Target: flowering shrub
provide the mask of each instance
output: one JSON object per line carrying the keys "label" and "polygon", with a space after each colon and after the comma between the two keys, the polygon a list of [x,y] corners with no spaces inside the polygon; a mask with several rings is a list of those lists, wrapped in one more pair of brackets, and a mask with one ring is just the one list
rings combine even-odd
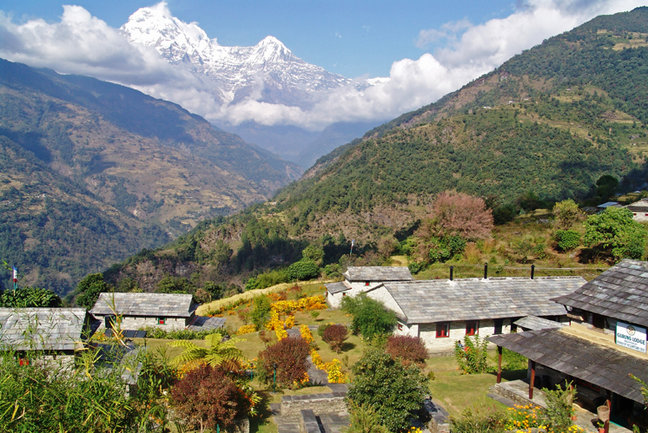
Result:
{"label": "flowering shrub", "polygon": [[253,324],[249,324],[245,325],[242,325],[242,326],[238,328],[237,333],[239,335],[247,334],[250,333],[255,332],[256,328],[257,327]]}
{"label": "flowering shrub", "polygon": [[562,426],[558,425],[551,415],[551,414],[539,407],[531,404],[526,405],[517,405],[507,410],[507,419],[505,425],[505,430],[509,431],[513,431],[517,433],[531,433],[533,429],[542,429],[549,433],[585,433],[584,429],[571,423],[571,419]]}
{"label": "flowering shrub", "polygon": [[300,333],[302,337],[306,342],[310,344],[313,343],[314,339],[312,334],[308,326],[309,325],[304,324],[300,326]]}
{"label": "flowering shrub", "polygon": [[310,353],[313,364],[319,369],[323,370],[325,369],[325,365],[321,357],[318,352],[314,349],[311,349]]}
{"label": "flowering shrub", "polygon": [[334,359],[330,362],[324,364],[324,368],[327,373],[327,378],[330,383],[345,383],[346,379],[344,374],[341,368],[342,366],[340,360]]}

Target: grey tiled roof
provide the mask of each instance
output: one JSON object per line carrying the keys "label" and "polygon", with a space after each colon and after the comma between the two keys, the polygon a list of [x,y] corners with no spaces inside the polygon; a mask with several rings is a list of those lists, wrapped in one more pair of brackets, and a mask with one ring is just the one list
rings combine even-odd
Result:
{"label": "grey tiled roof", "polygon": [[65,351],[73,350],[78,347],[84,338],[84,327],[86,323],[86,310],[79,308],[0,308],[0,345],[5,345],[14,350],[42,350]]}
{"label": "grey tiled roof", "polygon": [[514,334],[499,335],[488,337],[491,342],[516,352],[540,364],[608,390],[643,404],[643,398],[641,394],[641,386],[628,375],[632,373],[644,380],[648,380],[648,359],[637,357],[609,347],[602,346],[584,339],[563,332],[559,329],[544,329],[546,330],[527,331]]}
{"label": "grey tiled roof", "polygon": [[159,317],[189,317],[195,308],[192,302],[192,294],[143,293],[103,293],[100,294],[99,298],[90,312],[96,315],[107,315],[114,314],[115,310],[119,315],[134,316]]}
{"label": "grey tiled roof", "polygon": [[648,211],[648,200],[646,199],[642,199],[638,201],[625,206],[628,209],[634,212],[643,212]]}
{"label": "grey tiled roof", "polygon": [[604,272],[572,293],[561,296],[553,299],[557,302],[583,310],[643,326],[648,326],[648,261],[624,260]]}
{"label": "grey tiled roof", "polygon": [[522,328],[529,330],[551,329],[558,328],[565,326],[565,324],[551,320],[535,316],[527,316],[522,318],[515,321],[514,324]]}
{"label": "grey tiled roof", "polygon": [[475,278],[448,280],[432,280],[405,282],[386,282],[384,285],[403,311],[407,323],[430,323],[444,321],[474,320],[521,317],[531,315],[542,316],[565,315],[565,307],[550,300],[550,298],[569,293],[575,290],[586,282],[582,277],[541,277],[536,279],[524,278],[499,278],[479,279]]}
{"label": "grey tiled roof", "polygon": [[325,284],[325,288],[326,286],[328,292],[332,294],[343,292],[350,289],[344,282],[335,282],[337,283],[333,283]]}
{"label": "grey tiled roof", "polygon": [[347,270],[343,275],[348,281],[377,281],[381,282],[386,281],[406,281],[413,280],[411,273],[407,267],[374,266],[361,266],[355,267],[351,266]]}

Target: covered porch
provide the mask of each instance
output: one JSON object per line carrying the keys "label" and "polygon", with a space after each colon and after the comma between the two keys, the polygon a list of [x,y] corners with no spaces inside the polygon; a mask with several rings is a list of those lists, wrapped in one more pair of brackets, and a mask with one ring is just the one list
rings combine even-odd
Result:
{"label": "covered porch", "polygon": [[645,428],[648,423],[640,384],[630,375],[635,375],[644,380],[648,380],[648,359],[610,346],[587,340],[569,327],[559,329],[546,329],[513,334],[492,336],[488,339],[498,346],[499,357],[498,376],[498,383],[501,383],[501,355],[503,347],[529,358],[528,376],[524,386],[527,398],[532,401],[541,388],[551,388],[566,381],[575,384],[577,391],[577,405],[590,412],[596,413],[599,406],[608,406],[610,417],[605,423],[605,432],[616,431],[615,425],[631,429],[633,424]]}

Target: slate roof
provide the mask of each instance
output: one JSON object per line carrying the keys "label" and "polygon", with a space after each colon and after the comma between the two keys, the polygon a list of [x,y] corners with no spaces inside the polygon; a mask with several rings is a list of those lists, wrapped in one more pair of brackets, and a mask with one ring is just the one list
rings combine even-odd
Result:
{"label": "slate roof", "polygon": [[514,324],[522,328],[529,330],[552,329],[559,328],[566,325],[565,324],[551,320],[535,316],[527,316],[522,318],[515,321]]}
{"label": "slate roof", "polygon": [[423,280],[408,282],[386,282],[384,285],[404,313],[406,323],[432,323],[437,322],[522,317],[530,315],[543,316],[566,315],[566,309],[549,299],[575,290],[587,281],[580,277],[540,277],[535,279],[525,278],[499,278],[479,279],[475,278],[448,280]]}
{"label": "slate roof", "polygon": [[6,345],[15,350],[29,350],[68,351],[75,350],[85,338],[84,332],[87,323],[86,318],[87,314],[85,309],[77,308],[0,308],[0,345]]}
{"label": "slate roof", "polygon": [[345,283],[346,282],[337,282],[335,283],[324,284],[326,288],[329,293],[334,294],[346,291],[350,289]]}
{"label": "slate roof", "polygon": [[540,364],[595,385],[643,404],[640,385],[628,375],[631,373],[643,379],[648,381],[648,359],[637,357],[612,348],[600,345],[566,333],[559,329],[546,329],[509,334],[504,334],[488,337],[491,342],[516,352]]}
{"label": "slate roof", "polygon": [[376,281],[380,282],[387,281],[407,281],[414,280],[408,268],[406,267],[378,266],[349,266],[343,276],[349,281]]}
{"label": "slate roof", "polygon": [[195,309],[191,294],[144,293],[110,293],[102,292],[100,296],[90,312],[95,315],[107,315],[114,314],[114,310],[120,315],[130,316],[161,317],[190,317]]}
{"label": "slate roof", "polygon": [[648,211],[648,200],[646,199],[642,199],[638,201],[630,204],[626,206],[625,207],[631,211],[636,212],[643,212]]}
{"label": "slate roof", "polygon": [[648,327],[648,261],[624,260],[618,264],[605,271],[596,278],[585,284],[574,292],[555,298],[555,302],[587,311],[642,326]]}

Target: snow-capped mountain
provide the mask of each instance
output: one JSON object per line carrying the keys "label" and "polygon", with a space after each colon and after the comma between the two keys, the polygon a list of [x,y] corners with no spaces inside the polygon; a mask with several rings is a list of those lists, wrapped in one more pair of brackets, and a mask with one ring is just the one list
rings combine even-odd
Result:
{"label": "snow-capped mountain", "polygon": [[215,38],[210,39],[204,30],[195,23],[186,23],[172,16],[166,4],[160,3],[154,6],[142,8],[133,13],[121,29],[132,43],[155,48],[165,60],[176,65],[185,66],[216,91],[214,96],[223,104],[235,104],[245,99],[305,108],[310,106],[316,98],[317,93],[337,88],[351,83],[350,79],[328,72],[323,68],[308,63],[294,55],[283,43],[273,36],[267,36],[256,45],[248,47],[231,47],[219,45]]}

